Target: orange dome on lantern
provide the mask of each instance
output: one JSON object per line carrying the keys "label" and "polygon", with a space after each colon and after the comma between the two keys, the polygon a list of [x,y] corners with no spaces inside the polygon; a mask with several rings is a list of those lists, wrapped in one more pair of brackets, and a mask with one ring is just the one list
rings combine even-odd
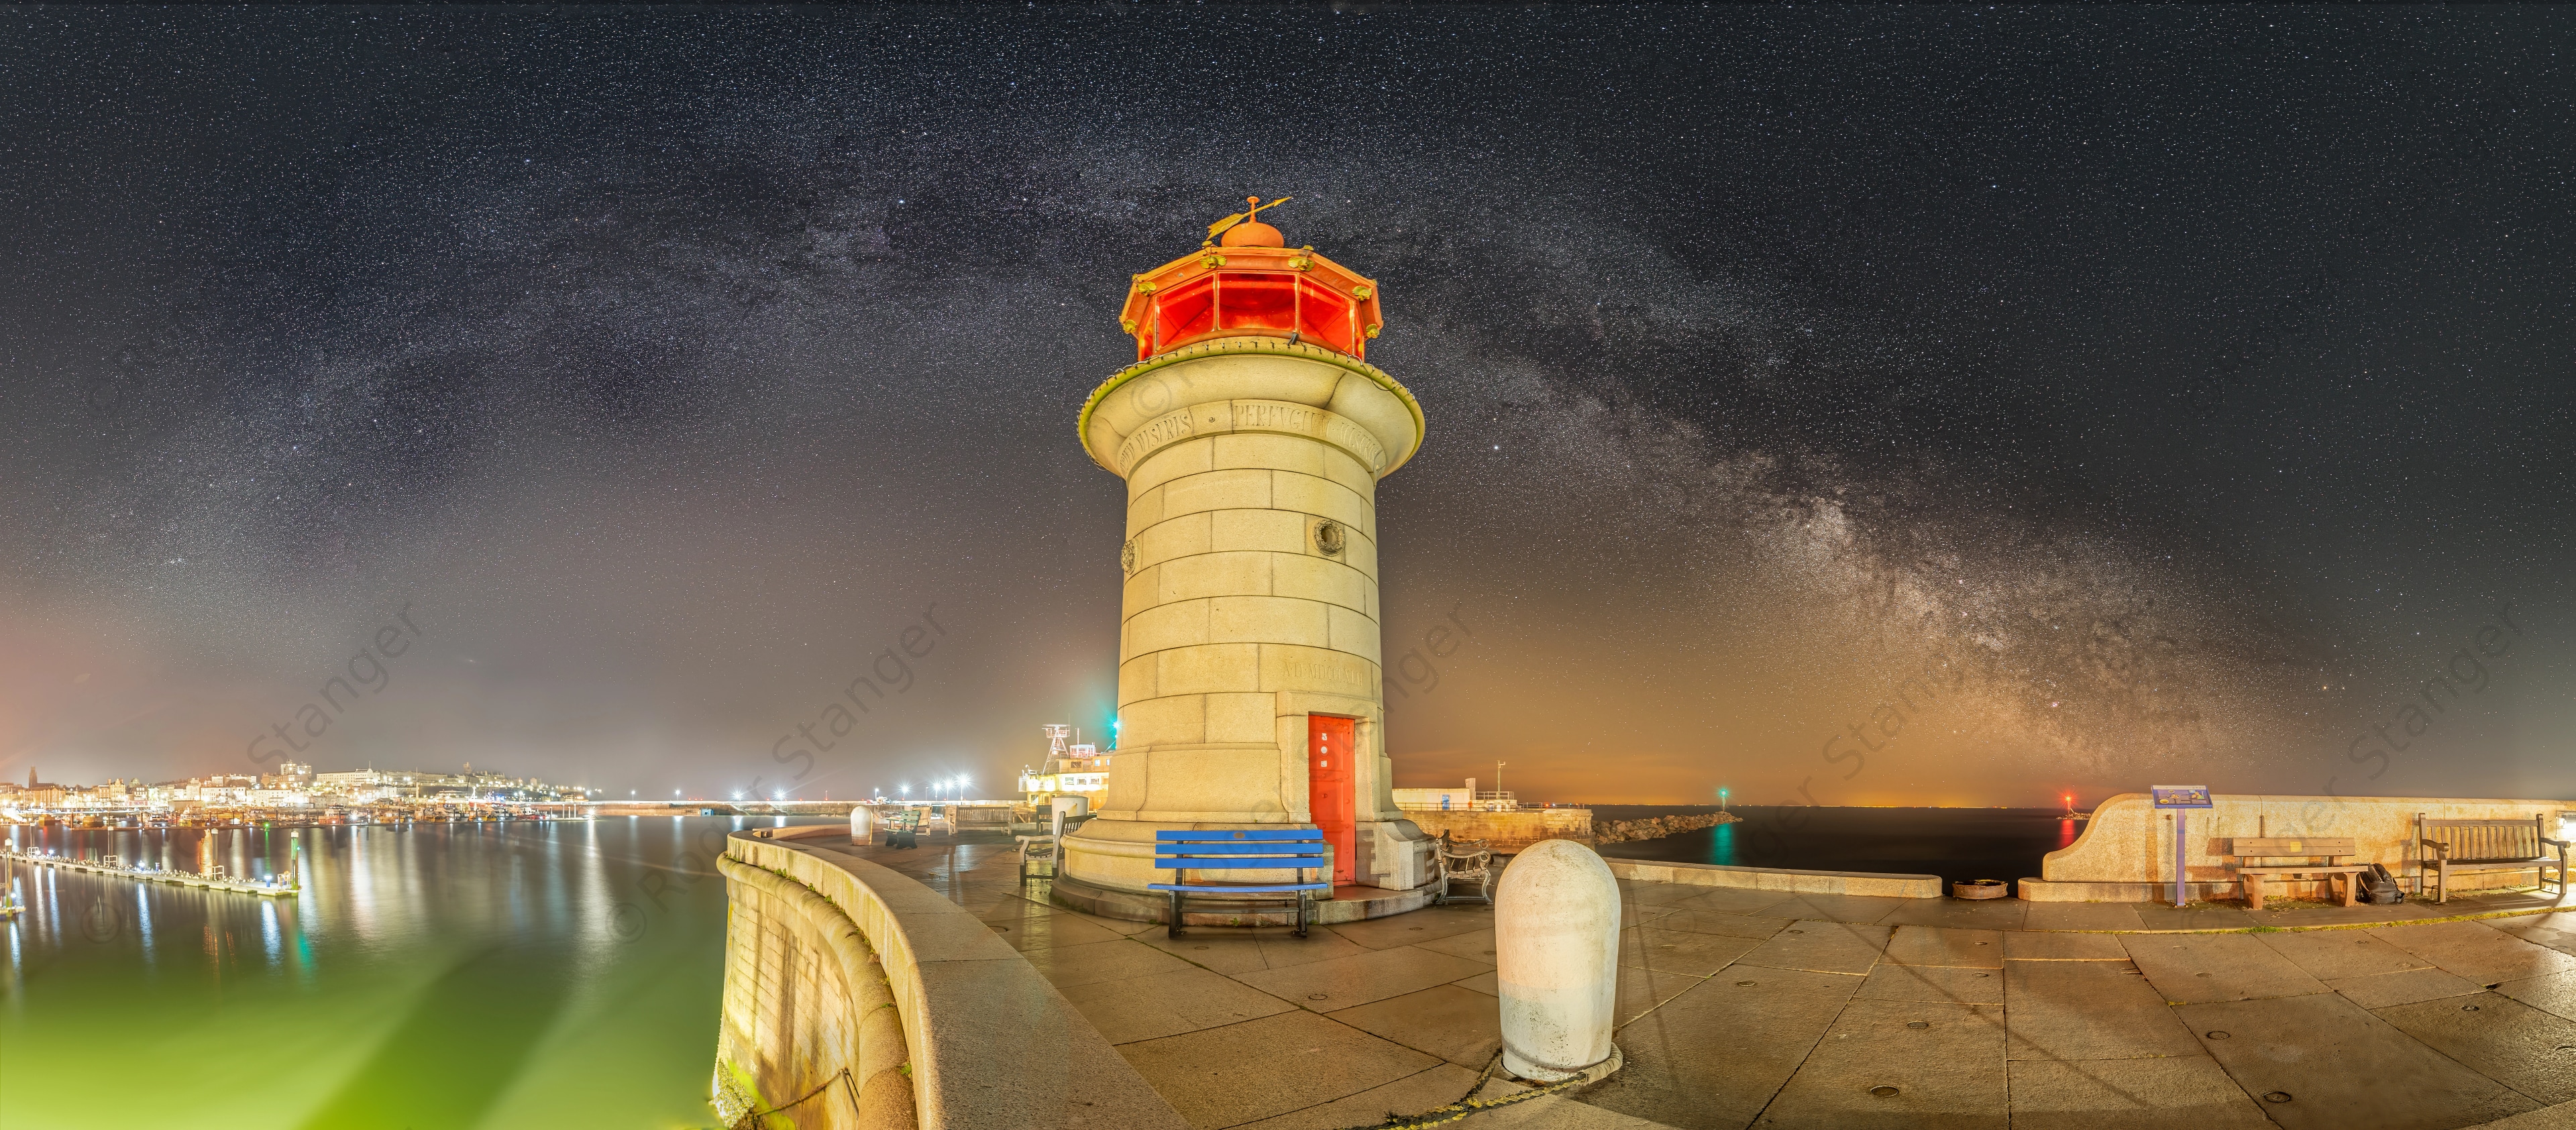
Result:
{"label": "orange dome on lantern", "polygon": [[1197,342],[1229,337],[1275,337],[1330,349],[1364,359],[1366,342],[1383,328],[1376,283],[1314,252],[1312,247],[1289,249],[1279,229],[1258,219],[1258,213],[1285,201],[1249,197],[1250,210],[1216,222],[1209,233],[1220,243],[1135,276],[1121,314],[1121,327],[1137,339],[1139,361]]}

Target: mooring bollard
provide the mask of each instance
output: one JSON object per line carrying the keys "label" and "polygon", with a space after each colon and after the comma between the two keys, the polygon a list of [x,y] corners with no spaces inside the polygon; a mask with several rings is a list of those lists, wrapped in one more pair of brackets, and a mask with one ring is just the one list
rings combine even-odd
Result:
{"label": "mooring bollard", "polygon": [[873,832],[873,811],[865,804],[854,805],[850,813],[850,831],[851,841],[854,845],[865,846],[871,844]]}
{"label": "mooring bollard", "polygon": [[1519,1077],[1544,1082],[1564,1080],[1610,1065],[1618,1052],[1610,1040],[1615,1003],[1620,900],[1616,880],[1602,859],[1589,848],[1570,840],[1545,840],[1522,853],[1506,867],[1494,898],[1504,1068]]}

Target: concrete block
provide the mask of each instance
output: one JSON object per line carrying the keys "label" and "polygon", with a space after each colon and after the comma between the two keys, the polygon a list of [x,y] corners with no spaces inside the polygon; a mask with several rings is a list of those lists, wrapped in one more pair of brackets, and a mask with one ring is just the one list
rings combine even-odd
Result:
{"label": "concrete block", "polygon": [[[1141,747],[1163,742],[1184,743],[1205,741],[1205,696],[1183,694],[1132,701],[1121,705],[1120,716],[1126,748]],[[1134,755],[1122,750],[1121,772],[1131,772],[1123,759]],[[1119,774],[1112,773],[1113,787]]]}
{"label": "concrete block", "polygon": [[2164,1000],[2128,962],[2007,960],[2005,971],[2010,1041],[2007,1054],[2014,1059],[2088,1060],[2196,1054],[2197,1044]]}
{"label": "concrete block", "polygon": [[1125,619],[1122,656],[1140,657],[1168,649],[1211,643],[1211,610],[1214,598],[1203,598],[1161,604]]}
{"label": "concrete block", "polygon": [[1213,510],[1208,516],[1211,525],[1210,548],[1219,551],[1252,551],[1299,554],[1308,552],[1308,517],[1293,512],[1274,509]]}
{"label": "concrete block", "polygon": [[1856,975],[1866,974],[1876,964],[1892,932],[1891,928],[1871,925],[1802,919],[1737,959],[1744,965]]}
{"label": "concrete block", "polygon": [[1377,692],[1378,668],[1362,658],[1324,648],[1260,644],[1257,689],[1268,691],[1316,691],[1365,699]]}
{"label": "concrete block", "polygon": [[1263,433],[1240,434],[1213,436],[1213,462],[1216,469],[1277,469],[1318,477],[1325,476],[1327,445],[1309,437]]}
{"label": "concrete block", "polygon": [[1839,1015],[1806,1062],[1764,1112],[1757,1126],[1810,1130],[1841,1130],[1858,1127],[1948,1128],[2006,1130],[2010,1123],[2004,1057],[2005,1029],[2001,1006],[1855,1000]]}
{"label": "concrete block", "polygon": [[1249,552],[1212,552],[1172,560],[1157,566],[1160,582],[1157,604],[1198,598],[1243,595],[1265,595],[1270,592],[1272,562],[1295,560],[1281,555]]}
{"label": "concrete block", "polygon": [[1321,476],[1290,471],[1274,471],[1267,505],[1277,509],[1294,511],[1338,521],[1364,534],[1373,534],[1375,529],[1373,507],[1368,499]]}
{"label": "concrete block", "polygon": [[[1313,602],[1299,602],[1324,611],[1328,628],[1321,645],[1357,656],[1373,664],[1380,663],[1380,628],[1376,620],[1355,610],[1337,605]],[[1306,643],[1305,639],[1289,640],[1282,637],[1282,642]]]}
{"label": "concrete block", "polygon": [[[1165,522],[1184,515],[1224,509],[1274,509],[1274,472],[1256,469],[1214,470],[1173,479],[1162,486]],[[1297,509],[1282,504],[1278,509]]]}
{"label": "concrete block", "polygon": [[1262,685],[1261,646],[1249,642],[1181,647],[1157,652],[1157,688],[1166,695],[1242,692],[1271,689]]}
{"label": "concrete block", "polygon": [[1373,590],[1374,582],[1371,576],[1340,562],[1320,557],[1284,555],[1275,555],[1271,557],[1273,594],[1325,602],[1365,613],[1374,613],[1368,593]]}
{"label": "concrete block", "polygon": [[1174,480],[1207,473],[1213,470],[1213,441],[1205,436],[1166,446],[1155,452],[1126,474],[1126,484],[1131,501]]}
{"label": "concrete block", "polygon": [[1135,554],[1134,565],[1139,568],[1159,564],[1174,559],[1210,552],[1212,516],[1206,513],[1192,513],[1169,518],[1151,525],[1132,537]]}
{"label": "concrete block", "polygon": [[1233,596],[1210,598],[1207,628],[1211,642],[1283,644],[1325,648],[1331,645],[1330,614],[1336,607],[1312,600],[1274,596]]}

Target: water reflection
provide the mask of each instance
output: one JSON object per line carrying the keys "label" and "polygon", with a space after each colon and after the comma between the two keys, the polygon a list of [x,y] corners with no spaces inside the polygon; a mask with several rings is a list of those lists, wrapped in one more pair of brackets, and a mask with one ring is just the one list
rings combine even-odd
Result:
{"label": "water reflection", "polygon": [[[301,871],[301,896],[279,899],[0,863],[0,888],[21,896],[29,909],[0,930],[0,1126],[87,1125],[99,1094],[118,1095],[122,1124],[206,1127],[700,1125],[709,1119],[703,1096],[722,974],[723,890],[710,861],[735,818],[581,822],[197,830],[8,830],[10,846],[253,876]],[[152,1087],[132,1086],[130,1063],[155,1063]]]}

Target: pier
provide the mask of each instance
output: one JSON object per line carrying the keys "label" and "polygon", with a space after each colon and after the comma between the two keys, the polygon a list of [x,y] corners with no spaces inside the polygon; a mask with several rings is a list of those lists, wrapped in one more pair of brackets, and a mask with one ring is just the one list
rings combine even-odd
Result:
{"label": "pier", "polygon": [[259,882],[166,869],[134,868],[65,856],[0,849],[0,860],[46,866],[88,873],[270,897],[289,897],[301,894],[301,884],[290,880],[283,883]]}

